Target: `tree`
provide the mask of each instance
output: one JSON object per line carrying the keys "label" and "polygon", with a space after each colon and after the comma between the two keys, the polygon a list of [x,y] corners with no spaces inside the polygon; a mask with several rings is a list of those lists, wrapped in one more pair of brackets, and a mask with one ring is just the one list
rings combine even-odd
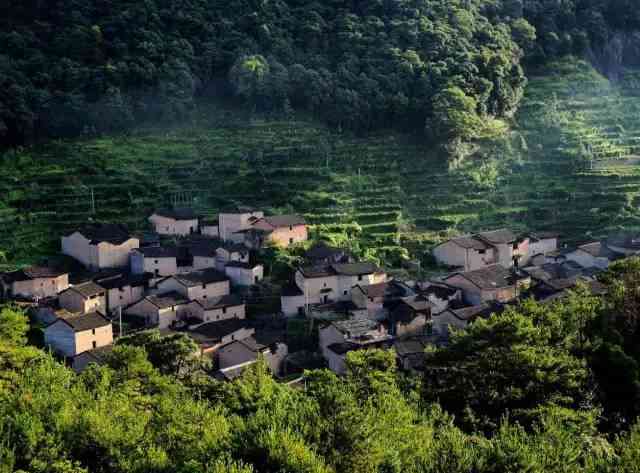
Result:
{"label": "tree", "polygon": [[454,334],[448,347],[440,348],[427,352],[424,382],[424,399],[430,402],[440,402],[445,409],[455,415],[460,424],[470,428],[481,428],[489,432],[498,428],[500,419],[504,414],[516,420],[535,408],[549,404],[576,408],[590,399],[587,364],[573,355],[564,347],[550,343],[551,335],[545,328],[534,324],[533,320],[516,309],[511,308],[501,314],[494,314],[489,319],[476,321],[466,330]]}
{"label": "tree", "polygon": [[10,345],[19,346],[26,344],[27,340],[27,333],[29,330],[29,322],[25,313],[17,308],[10,306],[0,307],[0,343],[5,343]]}

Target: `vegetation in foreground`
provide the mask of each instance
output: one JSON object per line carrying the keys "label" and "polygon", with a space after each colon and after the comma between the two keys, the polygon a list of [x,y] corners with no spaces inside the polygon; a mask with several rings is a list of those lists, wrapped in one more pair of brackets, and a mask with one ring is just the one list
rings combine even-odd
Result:
{"label": "vegetation in foreground", "polygon": [[604,299],[593,298],[586,289],[578,289],[567,298],[548,305],[526,302],[455,333],[449,347],[426,351],[425,378],[409,377],[396,371],[394,353],[382,350],[353,352],[348,357],[348,375],[342,379],[325,370],[306,371],[304,387],[293,387],[275,382],[261,362],[233,383],[221,383],[209,378],[192,353],[170,339],[172,357],[162,356],[161,339],[138,337],[118,344],[104,366],[94,365],[78,376],[36,347],[28,345],[29,326],[25,314],[6,306],[0,313],[0,471],[59,472],[290,472],[340,473],[405,472],[636,472],[640,453],[640,426],[635,422],[640,411],[640,357],[637,349],[640,259],[633,259],[614,265],[606,275],[609,292]]}

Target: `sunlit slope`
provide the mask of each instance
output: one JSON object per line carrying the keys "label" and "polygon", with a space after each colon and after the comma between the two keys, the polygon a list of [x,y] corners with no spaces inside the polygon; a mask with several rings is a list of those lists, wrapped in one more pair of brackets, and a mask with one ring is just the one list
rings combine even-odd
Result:
{"label": "sunlit slope", "polygon": [[233,203],[259,206],[274,211],[303,213],[312,225],[337,224],[332,232],[356,222],[362,227],[361,239],[370,245],[404,245],[417,255],[448,234],[509,225],[519,230],[558,229],[569,239],[578,240],[600,236],[616,228],[640,226],[637,197],[640,192],[640,168],[634,163],[640,152],[640,99],[611,84],[584,64],[569,62],[550,66],[544,76],[533,76],[511,137],[505,143],[482,146],[479,160],[468,160],[454,170],[434,152],[434,145],[413,142],[405,136],[383,134],[364,138],[332,133],[323,126],[303,121],[238,120],[230,127],[197,125],[173,130],[49,145],[37,149],[8,153],[0,164],[0,247],[14,263],[25,263],[56,249],[56,236],[90,219],[125,222],[135,229],[142,229],[150,209],[170,203],[189,203],[208,216]]}

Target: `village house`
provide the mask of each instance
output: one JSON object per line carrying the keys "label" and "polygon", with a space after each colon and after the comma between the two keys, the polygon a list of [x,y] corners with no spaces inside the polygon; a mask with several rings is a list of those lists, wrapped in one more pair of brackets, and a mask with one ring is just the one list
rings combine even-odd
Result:
{"label": "village house", "polygon": [[319,329],[319,344],[321,352],[331,370],[338,374],[344,374],[346,370],[345,360],[347,352],[364,348],[377,348],[388,345],[393,338],[382,323],[367,319],[350,319],[352,320],[335,321]]}
{"label": "village house", "polygon": [[640,234],[636,233],[622,233],[609,236],[606,240],[606,246],[614,252],[628,257],[640,254]]}
{"label": "village house", "polygon": [[0,274],[0,300],[16,298],[39,299],[55,296],[69,287],[69,280],[68,273],[44,266],[33,266],[19,270]]}
{"label": "village house", "polygon": [[192,262],[193,270],[201,270],[205,269],[216,268],[221,271],[217,264],[217,260],[218,256],[217,251],[221,246],[214,240],[209,241],[199,242],[195,245],[191,245],[188,250],[192,258]]}
{"label": "village house", "polygon": [[247,263],[249,262],[250,252],[248,248],[243,244],[238,243],[234,244],[226,244],[216,249],[216,262],[215,267],[220,271],[224,271],[224,269],[229,262],[238,262]]}
{"label": "village house", "polygon": [[164,277],[177,274],[178,270],[177,262],[178,252],[175,247],[149,247],[134,249],[131,253],[130,257],[131,271],[134,274],[141,274],[148,273],[152,274],[154,278]]}
{"label": "village house", "polygon": [[303,293],[306,305],[311,304],[324,304],[335,301],[346,301],[351,300],[351,289],[357,285],[362,286],[381,283],[386,281],[386,274],[373,263],[363,262],[359,263],[349,263],[326,265],[311,267],[300,267],[295,274],[295,280],[298,287]]}
{"label": "village house", "polygon": [[199,218],[191,208],[176,208],[174,209],[161,209],[156,211],[149,217],[149,221],[153,226],[156,233],[167,236],[187,236],[198,232],[199,228]]}
{"label": "village house", "polygon": [[255,329],[251,327],[245,319],[233,318],[198,325],[193,328],[189,329],[186,333],[199,345],[201,354],[205,355],[216,356],[219,348],[235,341],[243,340],[255,335]]}
{"label": "village house", "polygon": [[72,369],[78,374],[84,371],[90,364],[103,365],[108,357],[113,351],[113,345],[105,345],[105,346],[80,353],[74,356],[72,360]]}
{"label": "village house", "polygon": [[624,258],[625,255],[612,250],[603,242],[593,242],[578,246],[578,248],[571,252],[565,255],[567,260],[573,261],[585,268],[593,267],[601,269],[606,269],[611,262]]}
{"label": "village house", "polygon": [[437,246],[433,250],[433,256],[439,264],[459,268],[465,271],[469,271],[479,269],[495,263],[497,259],[496,254],[496,250],[489,244],[471,235],[457,237],[447,241]]}
{"label": "village house", "polygon": [[139,275],[119,274],[118,275],[97,279],[96,283],[106,290],[106,314],[110,314],[119,309],[130,305],[143,299],[149,285],[150,275],[146,274]]}
{"label": "village house", "polygon": [[187,310],[189,317],[198,319],[204,323],[230,319],[245,319],[245,305],[240,298],[234,295],[226,295],[217,298],[193,301],[188,304]]}
{"label": "village house", "polygon": [[447,285],[461,289],[464,301],[471,305],[479,305],[485,302],[497,301],[502,303],[511,301],[517,298],[521,289],[525,289],[531,281],[529,277],[519,278],[510,270],[499,264],[496,264],[485,268],[467,272],[459,273],[455,273],[447,277],[444,281]]}
{"label": "village house", "polygon": [[462,301],[462,293],[459,288],[455,288],[441,282],[433,281],[424,281],[417,284],[416,291],[421,295],[427,298],[431,305],[433,314],[441,313],[452,305]]}
{"label": "village house", "polygon": [[181,294],[174,292],[169,292],[161,295],[150,295],[126,308],[124,311],[127,316],[132,317],[138,321],[141,326],[165,329],[170,327],[178,321],[189,316],[190,312],[189,306],[190,301]]}
{"label": "village house", "polygon": [[464,329],[474,320],[479,317],[484,317],[490,315],[491,305],[484,303],[479,305],[455,309],[451,308],[437,314],[432,314],[432,332],[439,340],[447,342],[452,329]]}
{"label": "village house", "polygon": [[200,224],[200,230],[202,235],[212,238],[220,238],[219,226],[218,221],[218,217],[212,219],[201,219]]}
{"label": "village house", "polygon": [[56,353],[62,356],[69,357],[74,357],[80,353],[113,344],[113,335],[111,322],[98,312],[92,312],[86,314],[73,316],[68,318],[61,318],[44,328],[44,341],[45,345],[50,347]]}
{"label": "village house", "polygon": [[59,294],[59,301],[60,307],[74,313],[88,313],[97,311],[103,314],[107,313],[106,289],[95,283],[91,281],[72,286]]}
{"label": "village house", "polygon": [[225,273],[230,280],[232,285],[237,286],[251,286],[257,284],[264,279],[264,269],[263,265],[257,264],[253,264],[237,261],[231,261],[225,265]]}
{"label": "village house", "polygon": [[533,283],[537,283],[557,279],[564,279],[574,277],[583,274],[585,268],[574,261],[566,261],[561,263],[547,263],[537,266],[529,266],[522,269],[522,271],[530,276]]}
{"label": "village house", "polygon": [[372,319],[379,320],[385,319],[386,311],[384,307],[385,298],[389,285],[390,284],[386,282],[376,284],[363,286],[359,285],[356,285],[351,292],[352,300],[354,304],[358,307],[366,309],[368,317]]}
{"label": "village house", "polygon": [[231,241],[237,243],[242,243],[244,240],[244,234],[241,232],[250,228],[252,222],[256,220],[264,217],[264,213],[247,207],[241,207],[229,212],[224,212],[220,213],[218,218],[219,226],[219,236],[222,241]]}
{"label": "village house", "polygon": [[282,247],[287,247],[294,244],[308,240],[308,233],[306,223],[303,217],[292,215],[282,215],[280,216],[270,216],[256,219],[252,221],[249,228],[241,231],[244,235],[244,242],[247,247],[254,249],[258,249],[270,244]]}
{"label": "village house", "polygon": [[519,262],[519,266],[521,267],[527,264],[531,264],[532,257],[541,256],[545,256],[558,250],[559,244],[558,245],[559,238],[559,234],[554,232],[537,232],[529,234],[529,245],[528,256],[524,258]]}
{"label": "village house", "polygon": [[304,294],[296,284],[289,284],[281,289],[281,311],[285,317],[303,316],[305,313],[305,307],[306,303]]}
{"label": "village house", "polygon": [[309,248],[305,253],[304,258],[312,265],[327,265],[341,263],[349,263],[353,261],[350,255],[345,249],[333,247],[322,241],[320,241]]}
{"label": "village house", "polygon": [[414,336],[431,335],[431,305],[428,299],[422,295],[416,295],[402,299],[391,311],[389,315],[389,333],[397,338],[402,338]]}
{"label": "village house", "polygon": [[424,370],[425,356],[425,349],[426,345],[423,339],[418,337],[409,339],[395,340],[393,344],[393,348],[397,355],[398,365],[402,370],[414,372],[419,372]]}
{"label": "village house", "polygon": [[[247,367],[256,362],[260,355],[264,359],[271,372],[279,376],[283,370],[284,362],[288,354],[288,348],[286,344],[277,341],[268,346],[258,342],[253,335],[242,340],[237,340],[221,347],[217,350],[218,364],[220,372],[216,377],[221,377],[226,380],[230,379],[229,372],[235,370],[243,371]],[[237,377],[237,373],[233,376]]]}
{"label": "village house", "polygon": [[197,300],[211,299],[230,294],[230,281],[227,276],[215,269],[206,269],[188,273],[171,276],[160,281],[156,284],[157,292],[160,294],[171,292],[177,292],[190,301]]}
{"label": "village house", "polygon": [[521,262],[526,262],[530,254],[530,237],[520,238],[507,228],[454,238],[435,247],[432,254],[438,263],[452,267],[459,268],[464,271],[471,271],[493,265],[497,263],[507,268]]}
{"label": "village house", "polygon": [[132,250],[139,247],[139,239],[131,236],[124,225],[108,224],[91,224],[61,238],[62,253],[75,259],[88,268],[95,271],[112,268],[125,268],[129,266],[129,256]]}

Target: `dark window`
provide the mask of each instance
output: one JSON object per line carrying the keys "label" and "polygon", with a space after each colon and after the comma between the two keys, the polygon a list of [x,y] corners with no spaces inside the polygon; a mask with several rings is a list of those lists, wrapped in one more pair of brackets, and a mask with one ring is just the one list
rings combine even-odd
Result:
{"label": "dark window", "polygon": [[343,292],[344,295],[347,295],[348,293],[347,289],[346,291],[345,289]]}
{"label": "dark window", "polygon": [[95,329],[92,329],[92,335],[95,335]]}
{"label": "dark window", "polygon": [[484,255],[486,252],[486,250],[482,249],[477,251],[479,252],[478,253],[482,255]]}
{"label": "dark window", "polygon": [[289,239],[289,244],[293,244],[294,243],[294,239],[292,238]]}
{"label": "dark window", "polygon": [[358,277],[358,281],[362,281],[363,277],[364,276],[360,275]]}
{"label": "dark window", "polygon": [[207,297],[206,293],[204,296],[203,294],[203,299],[206,299]]}
{"label": "dark window", "polygon": [[294,230],[293,229],[293,226],[289,226],[290,231]]}
{"label": "dark window", "polygon": [[206,289],[206,285],[204,282],[202,285],[202,289]]}
{"label": "dark window", "polygon": [[226,314],[227,310],[226,307],[223,307],[222,310],[223,314]]}
{"label": "dark window", "polygon": [[154,259],[154,264],[158,264],[159,261],[156,259],[155,261]]}
{"label": "dark window", "polygon": [[97,342],[95,341],[93,341],[92,344],[93,349],[97,348]]}
{"label": "dark window", "polygon": [[518,243],[514,243],[513,245],[513,249],[516,250],[518,249]]}

